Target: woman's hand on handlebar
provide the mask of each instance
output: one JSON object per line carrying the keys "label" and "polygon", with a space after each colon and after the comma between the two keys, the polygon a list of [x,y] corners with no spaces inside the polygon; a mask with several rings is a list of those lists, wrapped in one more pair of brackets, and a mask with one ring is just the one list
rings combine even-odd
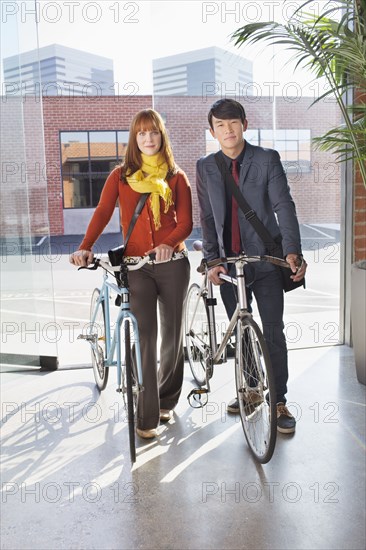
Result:
{"label": "woman's hand on handlebar", "polygon": [[152,253],[156,253],[155,263],[164,262],[165,262],[169,261],[172,257],[174,250],[174,248],[168,245],[164,244],[161,244],[146,252],[146,256]]}
{"label": "woman's hand on handlebar", "polygon": [[76,266],[83,267],[89,266],[92,262],[94,257],[94,253],[88,250],[79,250],[71,254],[69,258],[70,263]]}
{"label": "woman's hand on handlebar", "polygon": [[208,279],[215,285],[220,285],[224,283],[224,282],[226,282],[219,278],[219,274],[222,273],[227,274],[227,271],[224,266],[220,265],[221,266],[214,267],[208,270]]}

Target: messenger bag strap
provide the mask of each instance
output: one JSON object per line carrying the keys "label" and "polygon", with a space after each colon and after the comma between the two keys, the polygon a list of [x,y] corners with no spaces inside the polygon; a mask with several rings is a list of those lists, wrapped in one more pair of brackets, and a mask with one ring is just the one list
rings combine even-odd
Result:
{"label": "messenger bag strap", "polygon": [[143,193],[140,198],[137,204],[133,215],[130,222],[128,230],[126,236],[124,240],[124,247],[126,247],[138,217],[140,214],[148,196],[151,194],[149,193]]}
{"label": "messenger bag strap", "polygon": [[256,212],[251,207],[244,197],[234,179],[220,151],[213,156],[220,171],[224,181],[230,191],[236,200],[239,206],[243,212],[246,218],[251,224],[261,239],[268,250],[273,254],[275,249],[278,249],[279,243],[277,243],[264,225],[257,216]]}

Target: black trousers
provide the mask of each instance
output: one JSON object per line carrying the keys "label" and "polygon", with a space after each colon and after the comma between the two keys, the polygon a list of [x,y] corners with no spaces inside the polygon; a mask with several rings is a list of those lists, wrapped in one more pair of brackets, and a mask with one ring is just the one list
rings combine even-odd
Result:
{"label": "black trousers", "polygon": [[[160,409],[173,409],[177,403],[182,389],[184,364],[182,320],[183,322],[183,307],[188,287],[190,275],[190,265],[187,257],[170,262],[151,265],[145,265],[142,269],[129,272],[129,280],[131,296],[131,310],[136,317],[139,328],[144,391],[139,393],[137,427],[144,430],[155,428],[159,425]],[[157,366],[158,311],[159,312],[161,341],[159,370]]]}

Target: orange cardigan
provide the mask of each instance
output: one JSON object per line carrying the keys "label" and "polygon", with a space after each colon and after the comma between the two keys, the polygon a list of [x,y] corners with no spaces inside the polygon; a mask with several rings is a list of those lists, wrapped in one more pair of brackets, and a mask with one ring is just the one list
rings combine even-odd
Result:
{"label": "orange cardigan", "polygon": [[[184,239],[188,237],[192,230],[192,203],[191,188],[186,175],[183,171],[179,170],[168,182],[172,192],[173,204],[165,214],[164,211],[164,202],[160,198],[160,216],[161,226],[159,230],[155,229],[149,198],[147,200],[137,220],[126,248],[126,254],[132,256],[143,256],[149,250],[160,244],[165,244],[173,247],[176,252],[185,249]],[[99,203],[95,210],[79,249],[91,250],[95,242],[103,231],[111,218],[115,208],[117,199],[119,199],[120,217],[123,234],[126,235],[132,217],[141,194],[136,192],[124,181],[120,179],[121,168],[117,167],[108,177],[102,191]]]}

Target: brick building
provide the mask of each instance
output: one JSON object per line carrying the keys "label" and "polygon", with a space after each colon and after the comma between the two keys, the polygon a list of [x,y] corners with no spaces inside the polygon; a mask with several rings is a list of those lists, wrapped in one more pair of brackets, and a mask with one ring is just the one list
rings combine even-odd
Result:
{"label": "brick building", "polygon": [[[192,185],[194,201],[194,227],[200,227],[199,214],[195,186],[195,164],[197,159],[215,146],[208,132],[207,114],[212,98],[193,97],[145,96],[69,97],[43,97],[43,113],[45,152],[45,168],[39,169],[39,177],[47,177],[48,200],[48,211],[51,235],[80,234],[84,232],[95,206],[103,182],[111,167],[119,162],[128,135],[129,125],[134,114],[138,111],[152,106],[162,114],[168,129],[177,162],[187,174]],[[338,123],[339,116],[335,103],[319,102],[310,108],[313,98],[276,98],[276,142],[270,140],[273,129],[273,97],[251,98],[243,101],[249,123],[247,138],[254,143],[279,149],[288,174],[288,178],[301,223],[340,223],[340,168],[331,153],[319,153],[310,148],[310,138],[319,135]],[[79,188],[84,188],[82,200],[72,199],[71,177],[62,162],[66,143],[69,147],[69,156],[80,140],[85,140],[83,153],[74,157]],[[37,198],[36,177],[32,189],[35,198],[31,202],[32,235],[42,235],[42,228],[45,224],[39,220],[37,213],[42,201]],[[95,156],[96,149],[102,150],[101,136],[117,135],[115,156],[105,153],[103,158]],[[21,212],[12,212],[12,225],[1,226],[1,234],[6,237],[19,234],[17,219]],[[24,106],[31,133],[32,98],[27,96]],[[118,209],[107,231],[118,231]],[[89,171],[84,169],[86,144],[89,148]],[[96,167],[93,173],[93,162]]]}

